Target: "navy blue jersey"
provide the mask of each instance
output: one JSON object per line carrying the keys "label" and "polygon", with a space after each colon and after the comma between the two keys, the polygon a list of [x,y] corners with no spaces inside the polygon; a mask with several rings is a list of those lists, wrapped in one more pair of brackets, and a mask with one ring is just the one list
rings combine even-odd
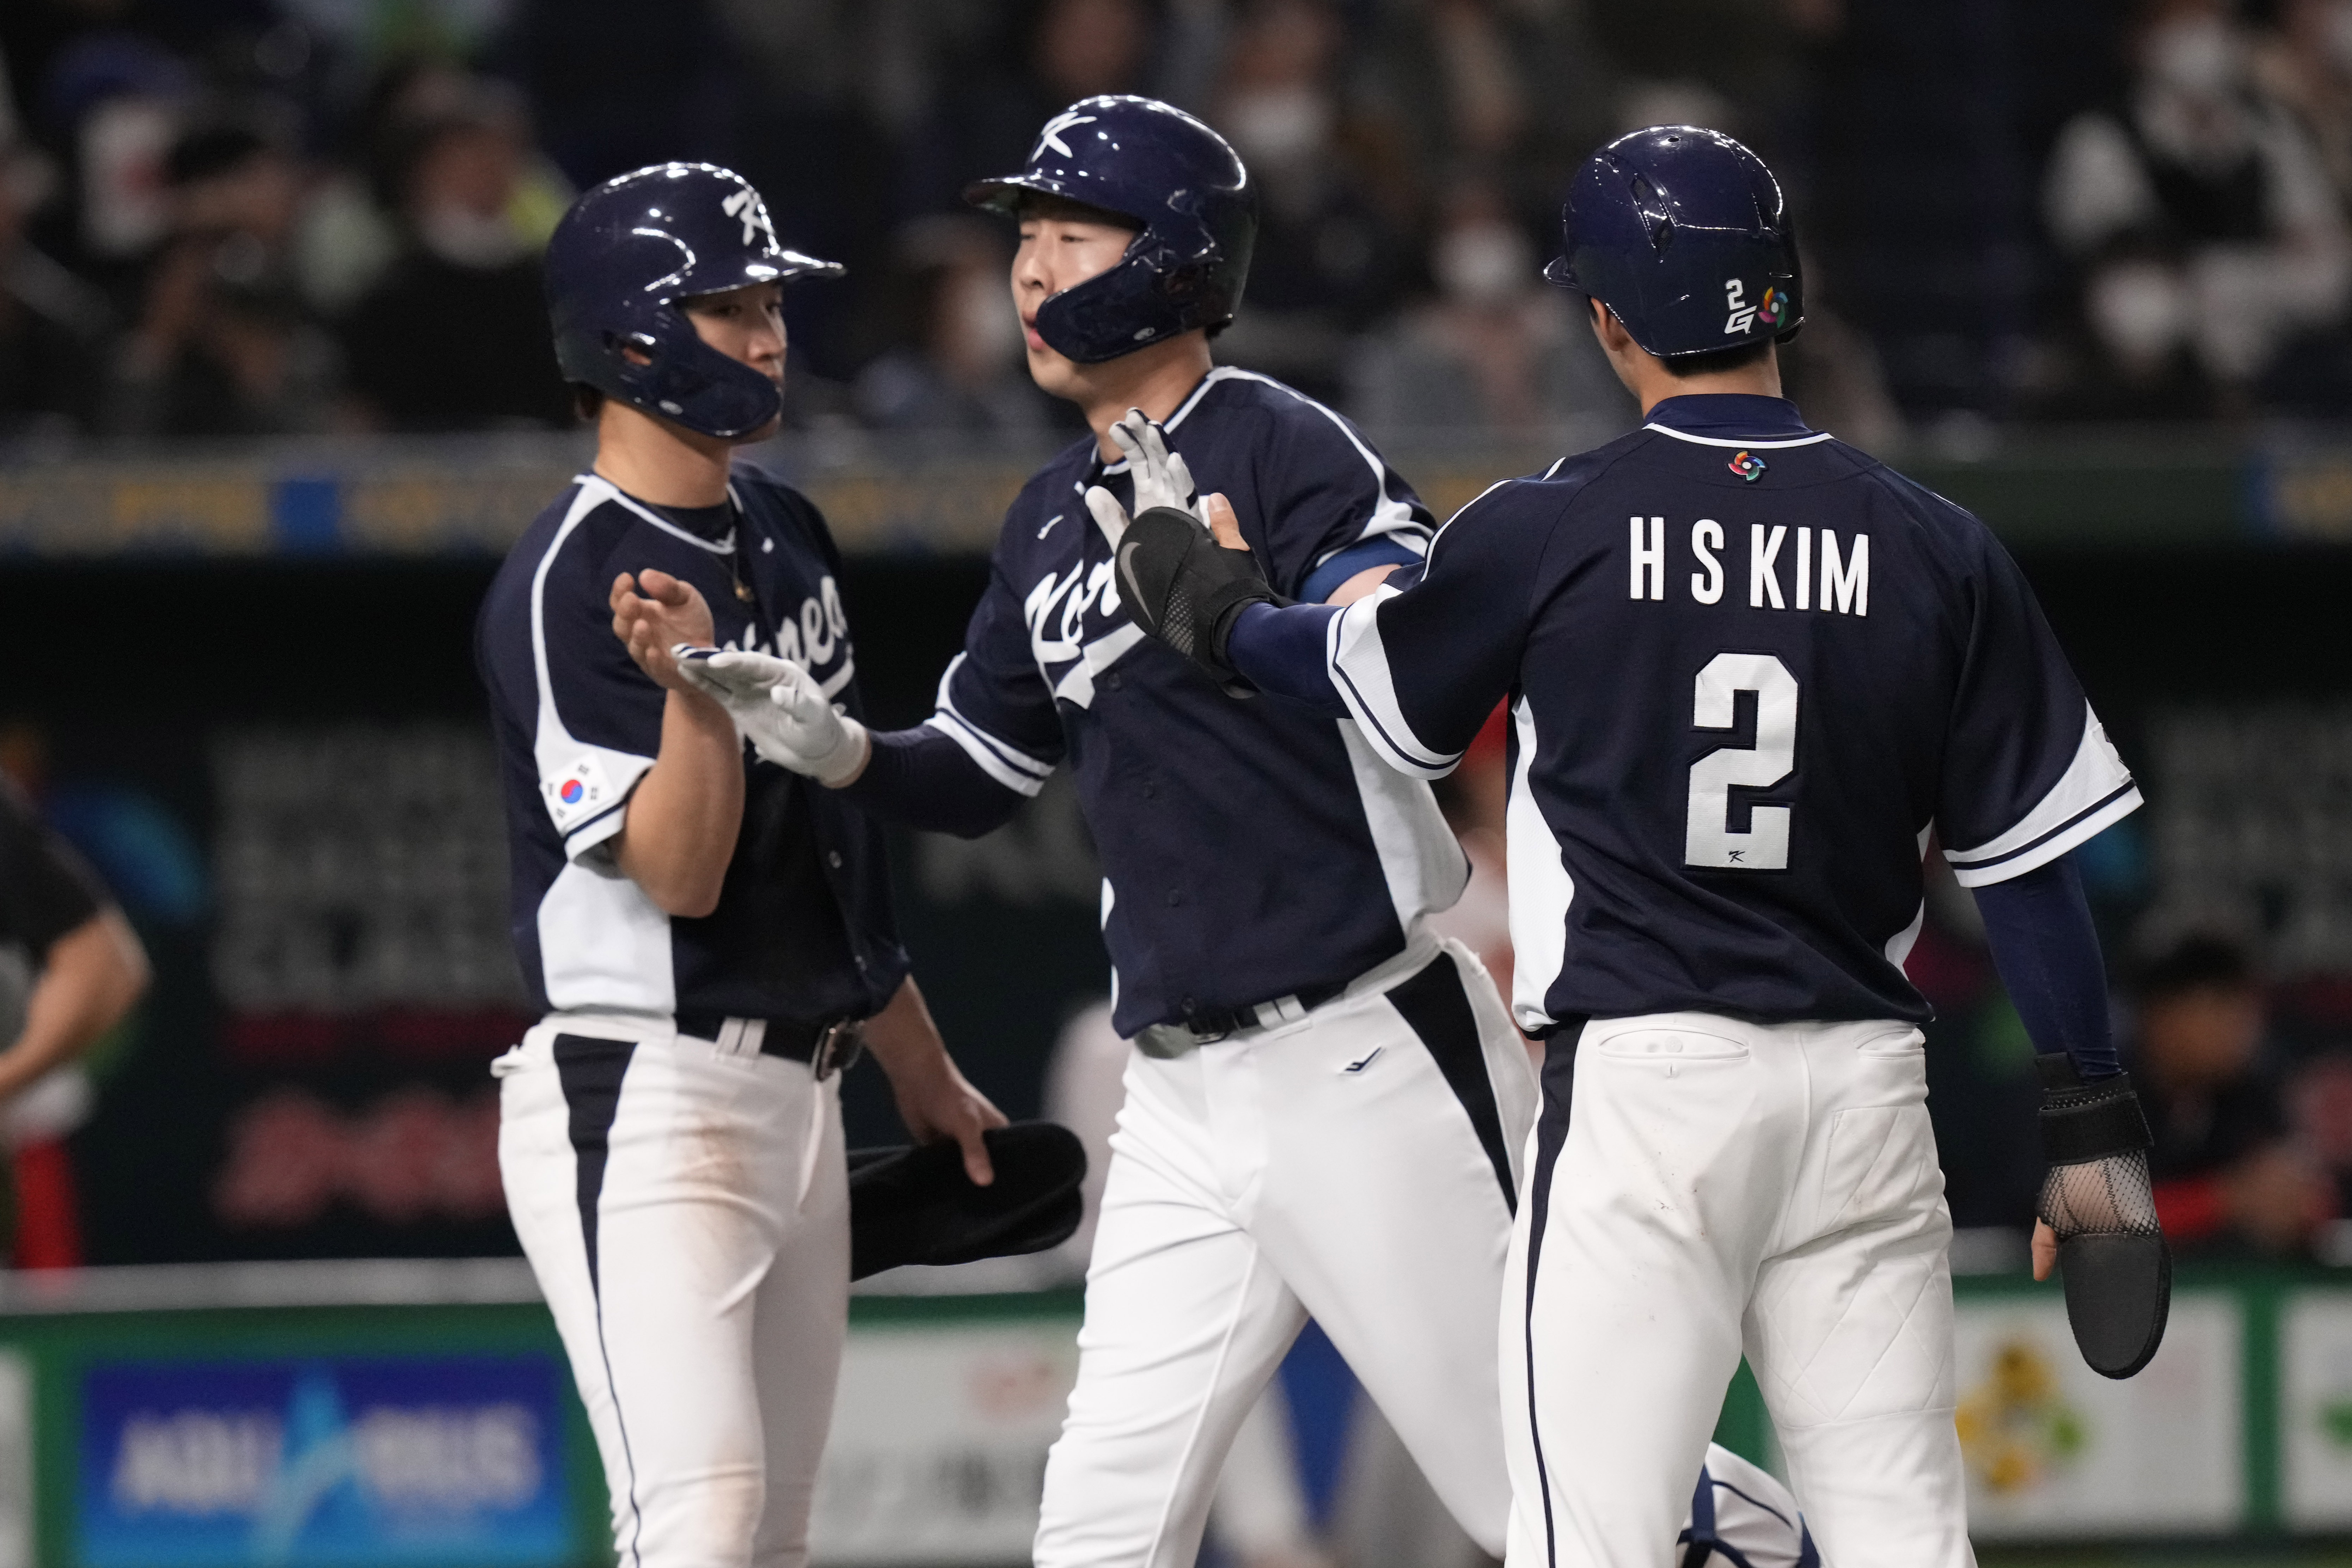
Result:
{"label": "navy blue jersey", "polygon": [[743,822],[717,908],[707,918],[669,918],[612,864],[608,841],[622,829],[628,795],[658,754],[666,693],[635,666],[613,631],[608,592],[620,573],[658,568],[695,585],[712,610],[719,644],[800,658],[852,714],[859,712],[853,647],[837,585],[838,558],[820,514],[803,496],[751,469],[736,470],[729,507],[691,511],[645,505],[593,474],[583,478],[531,524],[501,567],[478,616],[476,648],[500,750],[509,839],[514,942],[532,997],[541,1008],[824,1021],[872,1015],[889,1000],[908,970],[891,914],[882,830],[835,795],[746,751]]}
{"label": "navy blue jersey", "polygon": [[1331,619],[1328,642],[1331,679],[1385,758],[1418,776],[1440,776],[1455,763],[1500,693],[1512,700],[1513,774],[1507,817],[1517,1017],[1533,1032],[1581,1017],[1703,1009],[1768,1022],[1930,1016],[1899,967],[1922,922],[1922,854],[1932,833],[1965,886],[1990,884],[2046,864],[2137,807],[2140,799],[2012,561],[1975,517],[1800,421],[1791,404],[1760,397],[1689,396],[1659,403],[1645,427],[1535,477],[1499,483],[1445,525],[1424,563]]}
{"label": "navy blue jersey", "polygon": [[[1144,637],[1118,599],[1108,545],[1082,500],[1087,487],[1102,482],[1132,506],[1125,463],[1105,467],[1090,437],[1034,477],[1009,510],[987,589],[929,721],[1001,786],[1032,795],[1066,761],[1105,868],[1104,932],[1115,972],[1115,1025],[1125,1034],[1193,1013],[1246,1005],[1349,979],[1402,951],[1413,922],[1459,898],[1467,866],[1424,784],[1383,767],[1351,721],[1317,717],[1278,698],[1237,704],[1186,660]],[[1287,387],[1251,373],[1219,367],[1164,424],[1170,449],[1183,454],[1202,494],[1223,491],[1234,503],[1241,529],[1277,588],[1295,595],[1336,558],[1385,541],[1415,559],[1427,545],[1430,514],[1345,420]]]}

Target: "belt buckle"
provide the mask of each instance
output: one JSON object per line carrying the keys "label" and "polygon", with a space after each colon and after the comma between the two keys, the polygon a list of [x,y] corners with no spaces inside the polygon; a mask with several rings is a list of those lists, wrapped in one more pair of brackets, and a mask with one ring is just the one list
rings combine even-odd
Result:
{"label": "belt buckle", "polygon": [[862,1056],[864,1048],[864,1020],[845,1017],[825,1025],[820,1029],[812,1058],[814,1077],[820,1082],[837,1072],[845,1072]]}

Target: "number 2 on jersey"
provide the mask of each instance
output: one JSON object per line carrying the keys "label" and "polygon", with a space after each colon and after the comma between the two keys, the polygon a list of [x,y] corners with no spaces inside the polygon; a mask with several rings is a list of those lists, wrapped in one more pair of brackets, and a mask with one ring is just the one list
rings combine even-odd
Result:
{"label": "number 2 on jersey", "polygon": [[1784,869],[1788,867],[1791,808],[1786,805],[1752,805],[1747,831],[1733,831],[1729,821],[1731,787],[1763,788],[1781,783],[1794,769],[1799,683],[1780,658],[1768,654],[1726,652],[1717,656],[1696,675],[1693,726],[1704,730],[1729,730],[1735,723],[1737,692],[1753,692],[1757,700],[1756,739],[1752,747],[1727,746],[1709,752],[1691,766],[1685,830],[1685,865],[1706,868]]}

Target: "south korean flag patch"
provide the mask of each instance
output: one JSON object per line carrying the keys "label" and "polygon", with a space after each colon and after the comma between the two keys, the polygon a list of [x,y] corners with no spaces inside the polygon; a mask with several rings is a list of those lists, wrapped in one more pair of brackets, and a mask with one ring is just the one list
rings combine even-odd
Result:
{"label": "south korean flag patch", "polygon": [[582,754],[562,772],[541,782],[542,794],[556,827],[564,832],[610,808],[618,799],[602,763],[593,754]]}

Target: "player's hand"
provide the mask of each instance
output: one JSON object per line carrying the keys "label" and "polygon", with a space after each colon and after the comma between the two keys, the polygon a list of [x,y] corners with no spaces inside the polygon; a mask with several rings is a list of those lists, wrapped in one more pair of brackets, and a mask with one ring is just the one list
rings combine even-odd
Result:
{"label": "player's hand", "polygon": [[693,585],[659,570],[650,569],[633,574],[625,573],[616,577],[609,595],[614,634],[626,646],[633,660],[654,680],[666,689],[700,696],[703,690],[682,677],[670,650],[681,644],[703,646],[715,641],[714,621],[708,604]]}
{"label": "player's hand", "polygon": [[904,1070],[885,1061],[898,1113],[913,1140],[922,1144],[951,1139],[961,1146],[965,1172],[976,1185],[991,1185],[994,1173],[982,1134],[988,1130],[1007,1125],[1007,1117],[966,1079],[943,1049],[918,1058]]}
{"label": "player's hand", "polygon": [[1163,429],[1137,408],[1133,408],[1109,429],[1110,439],[1129,459],[1137,513],[1162,506],[1194,511],[1195,484],[1182,454],[1171,452],[1166,444]]}
{"label": "player's hand", "polygon": [[868,1049],[887,1075],[901,1120],[915,1141],[925,1144],[952,1138],[961,1146],[966,1173],[977,1185],[989,1185],[994,1173],[982,1134],[989,1129],[1006,1125],[1006,1118],[964,1078],[950,1056],[914,979],[909,975],[884,1008],[866,1022],[864,1037]]}
{"label": "player's hand", "polygon": [[681,645],[670,651],[683,678],[727,710],[738,731],[761,758],[832,787],[843,787],[861,773],[870,754],[870,740],[864,725],[830,702],[818,680],[798,662],[752,651],[711,649]]}
{"label": "player's hand", "polygon": [[[1138,514],[1157,507],[1170,507],[1202,516],[1194,502],[1196,487],[1182,456],[1167,449],[1162,430],[1138,409],[1131,409],[1108,434],[1128,460]],[[1084,499],[1091,515],[1115,552],[1131,515],[1106,488],[1097,485],[1087,489]]]}
{"label": "player's hand", "polygon": [[1236,513],[1229,500],[1221,492],[1213,492],[1202,500],[1200,510],[1217,543],[1224,549],[1245,552],[1250,548],[1240,531]]}
{"label": "player's hand", "polygon": [[2058,1262],[2058,1242],[2055,1233],[2046,1221],[2037,1219],[2034,1226],[2031,1247],[2032,1278],[2037,1281],[2047,1281]]}

